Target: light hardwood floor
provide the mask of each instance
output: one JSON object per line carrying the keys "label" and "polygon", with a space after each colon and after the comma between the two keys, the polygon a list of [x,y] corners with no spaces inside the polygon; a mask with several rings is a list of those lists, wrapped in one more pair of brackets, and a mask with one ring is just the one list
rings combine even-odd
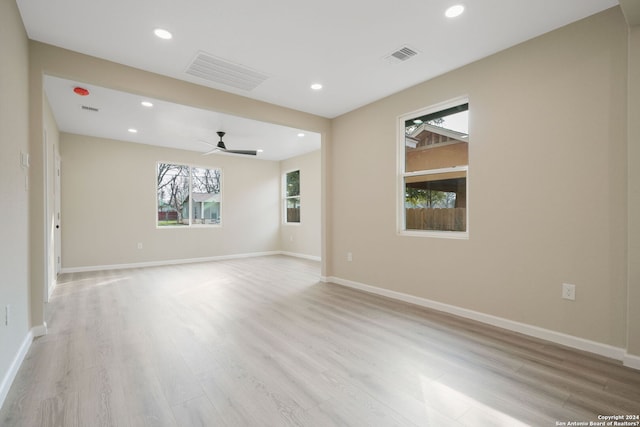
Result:
{"label": "light hardwood floor", "polygon": [[558,422],[598,421],[598,415],[640,414],[640,372],[622,367],[619,363],[477,323],[335,285],[318,283],[319,263],[281,256],[273,256],[220,262],[63,275],[47,310],[48,335],[35,340],[0,412],[1,426],[401,426],[556,426]]}

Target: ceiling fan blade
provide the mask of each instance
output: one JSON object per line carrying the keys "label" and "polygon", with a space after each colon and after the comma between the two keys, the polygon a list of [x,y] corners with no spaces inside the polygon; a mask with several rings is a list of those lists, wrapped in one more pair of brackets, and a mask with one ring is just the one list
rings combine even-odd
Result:
{"label": "ceiling fan blade", "polygon": [[201,142],[213,147],[217,146],[215,144],[205,140],[201,139],[199,139],[198,142]]}
{"label": "ceiling fan blade", "polygon": [[253,150],[225,150],[226,153],[238,154],[247,155],[253,155],[253,156],[257,155],[257,151]]}
{"label": "ceiling fan blade", "polygon": [[217,152],[221,151],[220,149],[216,148],[213,149],[208,151],[209,152],[202,153],[203,156],[209,155]]}
{"label": "ceiling fan blade", "polygon": [[[215,151],[219,151],[225,153],[233,154],[248,155],[256,156],[258,151],[252,150],[228,150],[225,145],[222,139],[225,134],[226,133],[222,131],[216,132],[220,139],[216,146],[216,148],[210,152],[204,154],[209,154]],[[209,144],[212,145],[214,144]]]}

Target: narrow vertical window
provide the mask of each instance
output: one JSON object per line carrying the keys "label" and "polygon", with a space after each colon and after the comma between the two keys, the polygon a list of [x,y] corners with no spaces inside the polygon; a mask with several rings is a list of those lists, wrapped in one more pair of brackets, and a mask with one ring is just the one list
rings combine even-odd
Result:
{"label": "narrow vertical window", "polygon": [[402,199],[400,203],[401,231],[455,232],[459,235],[468,231],[467,193],[468,149],[469,142],[468,125],[469,104],[465,102],[427,110],[401,118],[401,150],[402,162],[400,180]]}
{"label": "narrow vertical window", "polygon": [[284,198],[285,200],[285,223],[300,223],[300,170],[290,172],[286,173],[285,180]]}

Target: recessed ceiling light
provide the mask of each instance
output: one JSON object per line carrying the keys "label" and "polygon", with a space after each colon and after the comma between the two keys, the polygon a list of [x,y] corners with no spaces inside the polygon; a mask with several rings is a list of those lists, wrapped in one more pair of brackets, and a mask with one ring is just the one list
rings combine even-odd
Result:
{"label": "recessed ceiling light", "polygon": [[458,16],[462,14],[463,13],[465,9],[463,5],[456,5],[449,7],[445,12],[445,16],[449,18],[453,18]]}
{"label": "recessed ceiling light", "polygon": [[133,128],[129,128],[128,131],[128,132],[133,133],[134,133],[134,134],[138,132],[138,130]]}
{"label": "recessed ceiling light", "polygon": [[298,133],[297,136],[299,137],[303,137],[306,135],[303,133]]}
{"label": "recessed ceiling light", "polygon": [[315,83],[310,86],[312,90],[321,90],[323,87],[323,85],[319,83]]}
{"label": "recessed ceiling light", "polygon": [[142,101],[141,104],[142,106],[147,107],[153,107],[153,103],[148,101]]}
{"label": "recessed ceiling light", "polygon": [[154,30],[154,34],[159,38],[167,40],[172,38],[172,34],[168,31],[164,29],[160,28],[158,28]]}

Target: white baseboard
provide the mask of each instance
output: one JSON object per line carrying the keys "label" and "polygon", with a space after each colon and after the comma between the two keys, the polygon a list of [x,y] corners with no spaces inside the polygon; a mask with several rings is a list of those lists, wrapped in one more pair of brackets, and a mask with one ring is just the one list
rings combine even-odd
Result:
{"label": "white baseboard", "polygon": [[623,358],[623,362],[624,366],[635,369],[640,370],[640,356],[631,355],[627,353]]}
{"label": "white baseboard", "polygon": [[47,335],[48,331],[46,322],[42,322],[44,323],[41,325],[36,326],[31,329],[31,332],[33,336],[33,338],[36,338],[42,336]]}
{"label": "white baseboard", "polygon": [[336,277],[322,277],[323,281],[333,283],[417,305],[469,319],[559,344],[569,347],[589,352],[617,360],[622,361],[624,365],[636,369],[640,369],[640,357],[625,354],[624,349],[550,330],[463,308],[411,295]]}
{"label": "white baseboard", "polygon": [[1,383],[0,384],[0,408],[2,407],[18,371],[24,360],[34,338],[34,328],[25,335],[21,345]]}
{"label": "white baseboard", "polygon": [[70,273],[125,269],[138,268],[161,266],[207,262],[255,257],[277,255],[282,253],[279,251],[270,251],[268,252],[262,252],[216,256],[208,257],[185,259],[178,259],[159,261],[155,261],[136,263],[117,264],[79,267],[68,267],[62,268],[61,273]]}
{"label": "white baseboard", "polygon": [[278,252],[282,255],[284,255],[294,257],[311,260],[314,261],[321,261],[321,257],[320,256],[316,256],[291,252],[283,251]]}

